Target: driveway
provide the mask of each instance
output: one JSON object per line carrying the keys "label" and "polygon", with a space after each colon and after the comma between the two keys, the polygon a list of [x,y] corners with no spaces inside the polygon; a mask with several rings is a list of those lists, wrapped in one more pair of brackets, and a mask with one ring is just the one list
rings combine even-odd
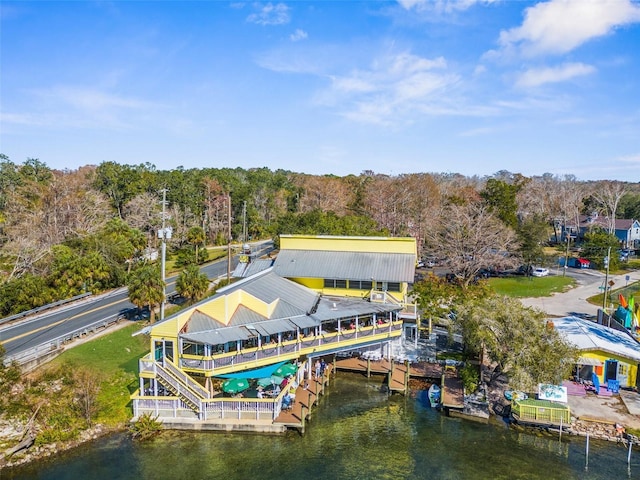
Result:
{"label": "driveway", "polygon": [[[586,299],[602,292],[601,288],[605,282],[605,274],[594,270],[580,270],[568,269],[566,273],[577,280],[577,286],[564,293],[556,293],[550,297],[528,298],[520,299],[524,305],[537,308],[552,316],[562,317],[573,315],[585,318],[596,319],[599,306],[591,304]],[[615,290],[640,280],[640,271],[634,271],[627,274],[619,275],[609,275],[608,282],[614,281],[613,288]]]}

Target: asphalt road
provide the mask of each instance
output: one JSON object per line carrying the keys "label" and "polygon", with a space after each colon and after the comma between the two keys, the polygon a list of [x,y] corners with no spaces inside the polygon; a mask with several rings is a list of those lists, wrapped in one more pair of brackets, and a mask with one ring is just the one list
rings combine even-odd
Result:
{"label": "asphalt road", "polygon": [[[520,299],[524,305],[537,308],[552,316],[560,317],[573,315],[593,319],[597,317],[597,310],[603,306],[594,305],[588,302],[588,298],[601,293],[606,279],[607,283],[613,282],[612,290],[616,290],[634,282],[640,281],[640,271],[634,271],[627,274],[605,276],[605,274],[594,270],[583,270],[568,268],[566,274],[576,279],[578,286],[563,293],[556,293],[550,297],[528,298]],[[550,272],[554,274],[562,275],[562,270]]]}
{"label": "asphalt road", "polygon": [[[0,327],[0,343],[5,348],[7,358],[36,347],[54,342],[59,338],[67,336],[72,332],[88,328],[92,325],[115,319],[136,308],[128,299],[128,291],[125,287],[101,295],[89,297],[74,303],[45,312],[35,316],[22,319]],[[212,280],[225,276],[227,272],[228,259],[224,258],[201,267],[201,270]],[[270,251],[273,247],[272,241],[253,243],[255,253],[260,255]],[[175,283],[178,275],[166,278],[167,284],[166,293],[169,298],[175,292]],[[232,256],[231,269],[234,269],[238,261],[237,256]]]}

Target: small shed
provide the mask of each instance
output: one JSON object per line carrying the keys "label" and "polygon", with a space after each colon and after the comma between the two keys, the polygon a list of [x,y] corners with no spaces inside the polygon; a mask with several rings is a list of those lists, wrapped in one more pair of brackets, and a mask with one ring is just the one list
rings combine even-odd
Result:
{"label": "small shed", "polygon": [[591,380],[591,374],[595,373],[602,385],[607,385],[610,380],[618,381],[621,387],[633,387],[638,385],[638,365],[640,361],[640,343],[627,332],[616,330],[589,320],[571,316],[567,317],[550,319],[559,333],[569,342],[577,347],[580,352],[580,357],[577,363],[579,368],[578,375],[582,378]]}

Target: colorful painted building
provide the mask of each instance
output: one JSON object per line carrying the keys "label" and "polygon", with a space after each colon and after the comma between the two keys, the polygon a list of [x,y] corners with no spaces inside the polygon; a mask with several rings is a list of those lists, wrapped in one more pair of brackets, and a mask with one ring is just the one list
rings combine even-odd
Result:
{"label": "colorful painted building", "polygon": [[601,385],[607,386],[609,380],[618,381],[620,387],[634,387],[638,385],[638,365],[640,361],[640,344],[630,334],[587,320],[576,317],[567,317],[563,318],[552,319],[554,326],[565,339],[580,350],[580,357],[577,363],[577,374],[580,379],[589,380],[594,372],[597,376]]}
{"label": "colorful painted building", "polygon": [[[199,419],[226,418],[225,414],[238,415],[234,408],[243,408],[218,395],[213,380],[233,376],[252,378],[269,375],[285,361],[301,366],[295,378],[299,382],[310,374],[313,361],[323,356],[349,351],[377,351],[384,355],[390,351],[390,342],[397,341],[403,334],[406,322],[413,326],[419,321],[416,308],[408,299],[408,284],[413,281],[416,261],[416,240],[373,237],[282,236],[280,250],[272,266],[219,290],[215,295],[142,330],[150,338],[150,353],[140,360],[140,389],[132,396],[135,417],[148,412],[165,418],[181,416]],[[255,418],[274,418],[280,407],[280,398],[255,403]]]}

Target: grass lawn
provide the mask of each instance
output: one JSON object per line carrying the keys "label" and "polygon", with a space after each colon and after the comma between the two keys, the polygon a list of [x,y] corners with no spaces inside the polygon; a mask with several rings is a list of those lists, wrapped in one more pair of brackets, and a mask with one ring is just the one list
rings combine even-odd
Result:
{"label": "grass lawn", "polygon": [[575,284],[575,280],[568,276],[526,277],[523,276],[519,277],[495,278],[488,279],[489,285],[499,294],[517,298],[540,297],[549,296],[554,293],[566,291]]}
{"label": "grass lawn", "polygon": [[49,363],[52,368],[62,366],[66,369],[85,368],[93,372],[101,381],[100,392],[98,396],[98,402],[100,407],[96,422],[114,426],[128,421],[132,416],[132,410],[129,397],[138,387],[137,375],[138,371],[138,359],[149,352],[149,340],[145,335],[132,336],[133,332],[139,331],[143,324],[134,324],[69,349]]}

